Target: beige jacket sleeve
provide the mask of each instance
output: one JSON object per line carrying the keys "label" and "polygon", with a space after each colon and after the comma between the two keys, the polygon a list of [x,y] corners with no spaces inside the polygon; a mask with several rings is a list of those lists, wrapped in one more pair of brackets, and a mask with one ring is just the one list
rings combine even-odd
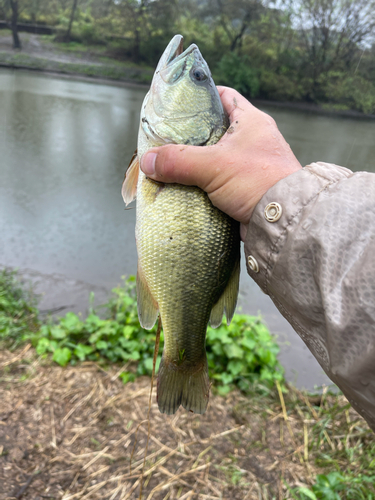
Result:
{"label": "beige jacket sleeve", "polygon": [[353,406],[367,421],[371,428],[375,431],[375,174],[364,172],[354,173],[347,169],[335,165],[319,162],[310,165],[280,181],[265,194],[252,214],[245,243],[245,251],[248,273],[271,298],[281,313],[290,323],[303,340],[329,377],[338,385]]}

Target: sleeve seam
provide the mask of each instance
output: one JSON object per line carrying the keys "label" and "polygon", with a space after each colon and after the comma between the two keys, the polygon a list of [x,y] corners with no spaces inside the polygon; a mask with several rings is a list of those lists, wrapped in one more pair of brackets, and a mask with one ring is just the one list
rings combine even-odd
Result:
{"label": "sleeve seam", "polygon": [[[269,294],[268,289],[268,284],[270,280],[269,275],[271,268],[271,262],[272,254],[275,253],[277,247],[281,239],[286,233],[288,229],[291,225],[293,221],[305,208],[309,204],[316,198],[318,197],[320,193],[324,191],[330,186],[336,183],[342,179],[336,179],[330,181],[326,184],[309,198],[300,208],[300,209],[291,216],[282,232],[280,234],[277,239],[273,244],[268,255],[266,272],[265,273],[265,290],[267,294]],[[317,178],[321,178],[312,172],[310,170],[309,173]]]}

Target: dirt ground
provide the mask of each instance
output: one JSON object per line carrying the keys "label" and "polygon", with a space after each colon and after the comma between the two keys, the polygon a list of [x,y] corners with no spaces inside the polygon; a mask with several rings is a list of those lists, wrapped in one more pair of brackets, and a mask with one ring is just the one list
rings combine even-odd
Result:
{"label": "dirt ground", "polygon": [[84,363],[80,366],[63,368],[40,360],[31,348],[18,353],[0,352],[0,500],[22,499],[96,499],[121,500],[139,498],[141,481],[143,485],[142,498],[147,500],[176,499],[197,499],[266,500],[286,498],[284,480],[291,485],[313,483],[312,472],[300,458],[300,448],[282,427],[283,415],[281,405],[260,405],[235,391],[224,398],[212,395],[206,414],[202,416],[186,412],[182,408],[173,416],[161,415],[158,410],[154,390],[150,416],[150,435],[145,465],[143,466],[148,429],[147,417],[151,379],[145,377],[124,386],[118,377],[122,369],[105,371],[93,363]]}

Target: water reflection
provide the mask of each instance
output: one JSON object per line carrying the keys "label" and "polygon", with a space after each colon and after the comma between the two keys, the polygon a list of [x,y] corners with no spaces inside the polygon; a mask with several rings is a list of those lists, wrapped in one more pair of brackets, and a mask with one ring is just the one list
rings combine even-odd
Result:
{"label": "water reflection", "polygon": [[1,260],[4,264],[35,269],[48,273],[56,272],[90,282],[112,286],[121,274],[135,272],[134,211],[125,211],[119,192],[125,169],[136,143],[137,118],[145,90],[127,89],[47,78],[20,72],[1,71],[0,76],[0,148],[1,168],[0,202]]}
{"label": "water reflection", "polygon": [[[64,80],[17,71],[0,70],[0,264],[47,274],[59,273],[69,280],[81,280],[92,285],[110,288],[118,283],[121,274],[136,274],[136,251],[134,238],[135,210],[125,211],[120,191],[125,169],[136,145],[140,106],[146,91],[138,88],[125,88]],[[303,164],[318,160],[330,161],[358,170],[374,170],[375,146],[374,142],[375,122],[325,117],[307,113],[267,107],[298,157]],[[322,371],[289,325],[278,313],[271,302],[243,272],[241,287],[241,303],[245,312],[256,314],[261,311],[273,332],[278,333],[282,341],[289,340],[292,345],[283,348],[282,359],[288,366],[288,378],[294,378],[293,369],[298,372],[297,383],[310,387],[328,380],[321,375]],[[53,286],[49,285],[49,292],[53,291]]]}
{"label": "water reflection", "polygon": [[369,119],[326,116],[322,116],[312,113],[274,108],[270,106],[267,110],[276,120],[281,131],[287,139],[300,162],[305,165],[313,161],[324,161],[334,163],[358,171],[363,170],[375,172],[375,119]]}

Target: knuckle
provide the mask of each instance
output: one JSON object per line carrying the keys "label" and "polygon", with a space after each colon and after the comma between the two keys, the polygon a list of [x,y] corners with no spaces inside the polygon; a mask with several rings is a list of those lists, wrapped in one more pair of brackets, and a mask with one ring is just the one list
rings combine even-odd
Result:
{"label": "knuckle", "polygon": [[170,146],[166,145],[168,146],[163,146],[159,148],[155,164],[155,173],[158,177],[162,177],[164,178],[170,176],[172,169],[172,155],[170,150]]}
{"label": "knuckle", "polygon": [[273,117],[265,113],[266,122],[268,126],[273,128],[277,128],[277,126],[276,122]]}
{"label": "knuckle", "polygon": [[163,153],[160,157],[160,167],[161,171],[166,178],[173,178],[175,167],[175,163],[176,163],[175,159],[176,155],[175,147],[171,145],[167,145],[162,148]]}

